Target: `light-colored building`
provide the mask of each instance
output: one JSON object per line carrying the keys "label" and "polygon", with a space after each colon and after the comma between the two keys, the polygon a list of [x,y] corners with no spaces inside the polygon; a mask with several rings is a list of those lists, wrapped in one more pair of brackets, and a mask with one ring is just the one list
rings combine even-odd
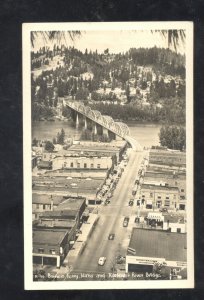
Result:
{"label": "light-colored building", "polygon": [[178,272],[183,269],[187,267],[187,241],[186,234],[180,233],[171,233],[164,231],[160,230],[146,229],[133,228],[130,240],[126,258],[126,272],[133,272],[142,274],[147,275],[152,273],[156,269],[154,269],[157,264],[164,266],[169,273],[169,277],[170,276],[172,269]]}
{"label": "light-colored building", "polygon": [[177,172],[173,170],[156,170],[158,171],[152,170],[151,165],[147,170],[145,174],[143,183],[146,184],[159,185],[173,187],[178,187],[179,193],[179,209],[184,210],[186,209],[186,172],[184,171]]}
{"label": "light-colored building", "polygon": [[185,218],[177,217],[179,216],[164,215],[163,228],[163,230],[167,230],[171,232],[184,233],[186,233],[187,232],[186,227],[186,223],[184,219]]}
{"label": "light-colored building", "polygon": [[95,157],[83,156],[81,155],[80,157],[68,156],[57,157],[53,159],[52,164],[52,168],[53,170],[62,169],[67,169],[65,170],[72,169],[87,169],[91,170],[96,169],[101,169],[106,170],[111,168],[113,164],[111,157]]}
{"label": "light-colored building", "polygon": [[142,184],[141,189],[141,204],[146,206],[146,208],[154,209],[155,208],[165,207],[173,209],[175,209],[179,208],[179,191],[178,187],[161,186],[145,184]]}

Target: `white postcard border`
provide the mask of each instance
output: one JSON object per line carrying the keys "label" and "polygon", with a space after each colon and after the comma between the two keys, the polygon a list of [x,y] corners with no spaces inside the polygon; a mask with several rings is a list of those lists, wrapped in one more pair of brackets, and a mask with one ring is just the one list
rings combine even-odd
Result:
{"label": "white postcard border", "polygon": [[[99,23],[90,22],[86,23],[27,23],[23,24],[23,159],[24,181],[24,282],[26,290],[63,290],[113,289],[157,289],[194,288],[194,270],[193,215],[193,120],[193,22],[97,22]],[[112,281],[95,281],[35,282],[33,281],[32,262],[32,204],[31,200],[32,196],[31,159],[31,82],[30,31],[75,30],[101,30],[105,31],[124,30],[156,30],[181,29],[186,30],[186,117],[187,147],[187,197],[188,201],[187,214],[187,260],[188,280],[162,280]]]}

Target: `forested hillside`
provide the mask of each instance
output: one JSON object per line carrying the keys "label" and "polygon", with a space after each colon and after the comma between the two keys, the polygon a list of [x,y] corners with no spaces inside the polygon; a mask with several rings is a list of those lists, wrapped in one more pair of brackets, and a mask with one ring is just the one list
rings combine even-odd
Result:
{"label": "forested hillside", "polygon": [[32,116],[34,121],[43,116],[48,118],[56,114],[56,109],[59,97],[67,96],[74,100],[84,101],[89,105],[105,113],[110,115],[114,118],[126,120],[130,119],[156,122],[185,123],[185,56],[167,49],[153,47],[149,49],[141,48],[138,49],[132,48],[125,53],[113,54],[107,49],[102,53],[87,51],[82,52],[72,47],[58,46],[54,45],[53,50],[43,47],[37,53],[31,52],[31,62],[32,77],[31,81],[32,91]]}

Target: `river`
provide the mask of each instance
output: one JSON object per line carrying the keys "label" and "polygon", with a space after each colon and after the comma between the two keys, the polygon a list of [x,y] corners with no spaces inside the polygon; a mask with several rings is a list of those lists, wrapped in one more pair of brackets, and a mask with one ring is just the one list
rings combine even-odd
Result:
{"label": "river", "polygon": [[[43,140],[43,139],[52,140],[62,128],[65,130],[66,137],[72,137],[76,140],[80,138],[81,129],[75,129],[72,125],[72,121],[64,121],[56,120],[55,122],[47,121],[37,121],[33,122],[32,127],[32,138]],[[161,126],[157,124],[150,124],[136,123],[130,122],[132,123],[127,123],[130,129],[131,136],[135,138],[143,147],[150,147],[153,145],[159,145],[159,136],[158,136]]]}

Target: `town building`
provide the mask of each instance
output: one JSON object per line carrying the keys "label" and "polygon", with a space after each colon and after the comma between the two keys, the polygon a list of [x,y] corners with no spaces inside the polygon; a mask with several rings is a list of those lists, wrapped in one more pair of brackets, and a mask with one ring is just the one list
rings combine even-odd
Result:
{"label": "town building", "polygon": [[[95,204],[96,197],[98,193],[101,189],[105,182],[106,178],[93,178],[89,177],[85,178],[75,178],[64,176],[64,173],[56,173],[56,176],[51,176],[46,174],[39,176],[33,176],[33,192],[37,194],[38,193],[46,193],[49,195],[54,195],[52,194],[59,195],[69,197],[71,198],[76,197],[86,197],[86,204],[89,204],[89,201],[94,201]],[[57,176],[61,174],[63,176]]]}
{"label": "town building", "polygon": [[91,155],[101,157],[116,157],[116,161],[114,161],[114,164],[117,164],[122,158],[122,156],[124,152],[127,148],[127,142],[122,140],[114,140],[109,143],[105,143],[99,142],[101,143],[89,141],[80,141],[80,143],[76,145],[72,145],[69,149],[69,153],[73,152],[74,154],[78,153],[81,154],[81,153],[85,154],[89,153]]}
{"label": "town building", "polygon": [[71,156],[67,154],[67,155],[62,156],[58,156],[52,160],[52,170],[64,169],[66,170],[73,169],[82,170],[86,169],[90,170],[99,169],[107,170],[112,168],[113,164],[111,157],[100,157],[88,155],[84,155],[82,154],[79,156]]}
{"label": "town building", "polygon": [[163,228],[163,230],[167,230],[171,232],[184,233],[188,232],[187,231],[185,219],[178,216],[172,216],[168,214],[169,215],[164,215]]}
{"label": "town building", "polygon": [[63,229],[52,229],[34,228],[33,231],[33,264],[47,265],[51,265],[55,266],[59,268],[67,254],[70,248],[70,244],[73,238],[71,230]]}
{"label": "town building", "polygon": [[179,193],[179,209],[181,210],[185,210],[186,208],[186,172],[184,171],[177,172],[174,170],[152,170],[151,166],[150,166],[145,173],[143,184],[163,185],[173,187],[178,187]]}
{"label": "town building", "polygon": [[32,219],[34,220],[39,219],[39,216],[42,215],[43,212],[47,211],[51,211],[55,210],[60,203],[64,200],[62,196],[62,195],[43,194],[33,193],[32,196]]}
{"label": "town building", "polygon": [[164,214],[160,212],[149,212],[147,218],[147,224],[151,226],[154,224],[154,226],[153,227],[157,229],[162,229],[170,232],[185,233],[186,233],[186,223],[185,218],[177,215],[165,214]]}
{"label": "town building", "polygon": [[[59,267],[74,243],[76,239],[77,230],[80,225],[80,221],[85,210],[85,198],[68,198],[70,199],[65,199],[53,210],[49,210],[45,211],[40,215],[38,220],[34,222],[33,227],[33,263],[38,264],[55,265]],[[50,237],[50,240],[47,238]]]}
{"label": "town building", "polygon": [[157,264],[163,265],[166,268],[172,269],[178,271],[178,272],[183,269],[187,267],[187,241],[186,234],[180,233],[172,233],[160,230],[133,228],[127,252],[126,261],[126,272],[130,272],[143,273],[147,272],[150,273],[154,272],[154,269]]}
{"label": "town building", "polygon": [[165,207],[173,209],[175,209],[179,208],[179,191],[178,187],[163,186],[159,185],[146,184],[142,184],[141,189],[141,198],[140,200],[142,205],[146,206],[147,209],[152,209],[156,208]]}
{"label": "town building", "polygon": [[45,161],[41,160],[41,162],[40,160],[37,166],[39,170],[40,169],[51,170],[52,168],[52,161]]}

